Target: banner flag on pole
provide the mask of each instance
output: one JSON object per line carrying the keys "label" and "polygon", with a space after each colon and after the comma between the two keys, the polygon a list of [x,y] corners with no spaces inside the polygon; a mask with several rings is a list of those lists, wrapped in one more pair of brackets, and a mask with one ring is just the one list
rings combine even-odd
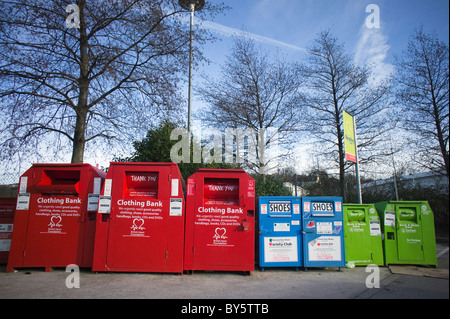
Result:
{"label": "banner flag on pole", "polygon": [[348,113],[345,111],[343,111],[344,134],[345,146],[345,160],[348,161],[357,162],[356,151],[356,145],[355,141],[356,141],[355,137],[354,122],[353,116],[352,116]]}

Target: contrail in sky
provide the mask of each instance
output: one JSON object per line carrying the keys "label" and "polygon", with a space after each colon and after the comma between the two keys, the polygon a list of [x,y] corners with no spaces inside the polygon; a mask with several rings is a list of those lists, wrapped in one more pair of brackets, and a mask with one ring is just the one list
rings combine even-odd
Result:
{"label": "contrail in sky", "polygon": [[242,30],[225,26],[217,23],[205,20],[201,20],[202,25],[206,28],[214,32],[227,37],[243,35],[249,36],[249,37],[258,42],[276,46],[292,49],[292,50],[305,52],[306,50],[303,48],[290,44],[270,38],[262,36]]}

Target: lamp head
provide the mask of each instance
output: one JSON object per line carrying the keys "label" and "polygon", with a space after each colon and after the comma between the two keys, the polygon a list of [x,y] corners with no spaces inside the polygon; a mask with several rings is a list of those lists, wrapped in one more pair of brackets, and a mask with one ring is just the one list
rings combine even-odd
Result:
{"label": "lamp head", "polygon": [[191,9],[191,4],[194,4],[194,11],[199,11],[203,8],[205,4],[205,0],[179,0],[179,5],[184,9],[190,11]]}

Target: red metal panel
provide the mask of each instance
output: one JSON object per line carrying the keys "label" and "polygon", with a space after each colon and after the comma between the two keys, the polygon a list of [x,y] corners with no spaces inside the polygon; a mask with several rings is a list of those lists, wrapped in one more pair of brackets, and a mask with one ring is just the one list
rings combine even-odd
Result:
{"label": "red metal panel", "polygon": [[184,265],[185,270],[254,271],[254,228],[255,190],[255,181],[242,170],[219,170],[201,169],[188,179],[186,205],[185,261]]}
{"label": "red metal panel", "polygon": [[13,229],[14,218],[16,202],[16,198],[0,198],[0,264],[7,264],[10,247]]}
{"label": "red metal panel", "polygon": [[[160,272],[183,273],[184,211],[184,182],[177,165],[172,163],[111,163],[107,176],[100,204],[110,202],[110,209],[108,214],[106,210],[99,209],[97,224],[93,270],[96,271]],[[105,189],[111,184],[110,190]]]}
{"label": "red metal panel", "polygon": [[52,267],[65,267],[70,264],[76,264],[80,267],[91,267],[93,254],[95,225],[95,202],[106,174],[88,164],[35,164],[22,175],[19,184],[19,191],[16,208],[16,215],[7,272],[22,267],[45,267],[47,271]]}

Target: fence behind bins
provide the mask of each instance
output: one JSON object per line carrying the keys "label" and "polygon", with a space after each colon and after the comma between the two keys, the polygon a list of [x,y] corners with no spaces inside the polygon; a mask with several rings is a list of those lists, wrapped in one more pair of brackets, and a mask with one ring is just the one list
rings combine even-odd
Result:
{"label": "fence behind bins", "polygon": [[18,178],[14,178],[10,176],[0,176],[0,197],[15,197],[17,196],[18,188]]}

